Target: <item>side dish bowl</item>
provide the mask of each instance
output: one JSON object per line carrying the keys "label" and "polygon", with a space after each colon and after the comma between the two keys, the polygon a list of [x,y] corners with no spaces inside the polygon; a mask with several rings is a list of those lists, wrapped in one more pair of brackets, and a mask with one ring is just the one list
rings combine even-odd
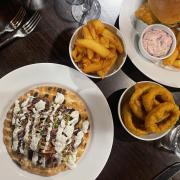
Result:
{"label": "side dish bowl", "polygon": [[[168,57],[173,53],[176,47],[176,38],[174,32],[168,27],[164,25],[160,24],[154,24],[146,27],[143,31],[140,36],[139,43],[139,47],[140,51],[144,57],[150,60],[158,63],[159,61]],[[151,54],[146,50],[143,43],[145,34],[149,31],[151,31],[152,30],[159,30],[166,33],[170,38],[171,36],[172,42],[169,48],[168,52],[163,55],[159,57]],[[152,46],[147,48],[151,48],[154,51],[159,51],[158,53],[160,52],[158,48],[162,45],[164,46],[166,42],[165,37],[164,39],[162,38],[164,41],[165,42],[161,42],[161,40],[159,40],[159,44],[157,44],[156,48],[154,43],[154,42],[152,43],[154,37],[149,37],[151,41],[149,44],[151,43],[151,45]],[[156,34],[152,34],[152,36],[154,35]],[[154,44],[154,47],[152,47],[153,46]],[[162,52],[162,49],[161,50]]]}
{"label": "side dish bowl", "polygon": [[[104,78],[109,77],[113,75],[120,70],[124,63],[126,59],[127,55],[126,51],[126,47],[124,39],[119,29],[118,29],[114,26],[110,24],[106,23],[103,22],[103,23],[107,29],[114,33],[120,40],[123,46],[124,52],[122,54],[118,54],[118,55],[117,59],[115,63],[111,69],[105,76]],[[69,45],[69,52],[70,58],[75,68],[82,73],[87,76],[91,78],[97,78],[95,79],[101,78],[101,77],[95,74],[90,73],[86,73],[82,71],[82,70],[74,60],[73,55],[72,57],[72,52],[74,48],[76,40],[79,38],[82,38],[82,28],[86,25],[82,25],[77,29],[76,30],[72,36]]]}
{"label": "side dish bowl", "polygon": [[[132,136],[137,139],[145,141],[151,141],[159,139],[166,135],[171,129],[170,127],[168,130],[167,130],[161,133],[149,133],[146,135],[139,136],[131,132],[125,125],[122,114],[122,108],[125,103],[129,102],[130,98],[135,91],[135,85],[133,85],[131,86],[124,91],[119,100],[118,107],[118,113],[119,119],[121,123],[121,124],[126,131]],[[159,84],[154,82],[148,81],[140,81],[142,82],[138,82],[138,84],[147,83],[155,84],[156,85],[160,85],[158,86],[163,87]]]}

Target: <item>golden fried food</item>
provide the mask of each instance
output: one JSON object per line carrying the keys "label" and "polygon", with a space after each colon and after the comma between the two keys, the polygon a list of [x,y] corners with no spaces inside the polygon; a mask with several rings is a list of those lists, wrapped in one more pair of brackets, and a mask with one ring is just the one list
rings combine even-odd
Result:
{"label": "golden fried food", "polygon": [[[158,104],[156,103],[155,105],[154,101],[156,100],[156,102],[169,102],[175,103],[174,100],[173,96],[172,95],[168,90],[164,88],[159,86],[160,87],[153,87],[149,89],[147,93],[142,96],[142,102],[144,107],[147,113],[148,112],[152,110],[152,109],[158,105],[160,104],[158,103]],[[157,97],[158,99],[158,100],[156,99]]]}
{"label": "golden fried food", "polygon": [[176,38],[177,36],[177,43],[180,44],[180,31],[178,31],[177,34]]}
{"label": "golden fried food", "polygon": [[177,47],[174,52],[173,51],[172,55],[167,58],[163,60],[163,64],[165,65],[169,65],[169,66],[173,65],[174,62],[178,56],[179,51],[178,51]]}
{"label": "golden fried food", "polygon": [[131,132],[136,135],[141,136],[146,135],[144,134],[158,133],[162,133],[167,130],[174,126],[178,119],[179,119],[180,113],[179,108],[175,103],[173,96],[166,88],[154,83],[146,82],[142,83],[137,83],[134,87],[134,91],[127,102],[124,103],[122,107],[122,117],[124,124],[130,132]]}
{"label": "golden fried food", "polygon": [[113,32],[111,32],[111,29],[99,20],[95,19],[96,20],[91,20],[85,25],[82,28],[77,39],[76,39],[74,47],[71,53],[72,57],[74,61],[77,65],[84,73],[93,74],[100,76],[102,78],[104,78],[108,73],[112,71],[118,58],[118,55],[120,55],[124,52],[124,48],[122,43],[119,37]]}
{"label": "golden fried food", "polygon": [[106,48],[100,44],[95,41],[96,40],[86,39],[80,39],[76,40],[76,45],[82,47],[87,48],[91,50],[100,55],[100,56],[104,58],[110,54],[110,51]]}
{"label": "golden fried food", "polygon": [[145,3],[143,3],[138,9],[135,13],[136,17],[149,25],[152,24],[154,24],[158,22],[157,18],[153,15],[149,7],[147,2]]}
{"label": "golden fried food", "polygon": [[99,63],[100,62],[96,63],[97,62],[93,63],[90,63],[86,66],[84,66],[83,71],[83,72],[87,73],[96,72],[101,70],[103,65],[103,62]]}
{"label": "golden fried food", "polygon": [[[151,111],[146,117],[145,122],[145,126],[149,132],[150,131],[156,133],[161,133],[173,127],[179,119],[179,107],[173,103],[169,102],[164,102],[166,103],[162,103]],[[167,113],[169,114],[167,117]]]}
{"label": "golden fried food", "polygon": [[108,39],[114,46],[115,44],[115,46],[119,53],[123,53],[123,47],[121,41],[119,39],[114,33],[107,29],[104,29],[102,33],[102,35],[103,37]]}
{"label": "golden fried food", "polygon": [[180,68],[180,59],[176,59],[173,64],[174,67],[179,68]]}
{"label": "golden fried food", "polygon": [[101,70],[97,71],[97,74],[101,77],[103,78],[106,74],[106,72],[109,72],[111,67],[114,66],[115,63],[117,58],[117,54],[116,52],[114,56],[110,58],[105,61],[104,62],[102,67]]}
{"label": "golden fried food", "polygon": [[139,136],[146,135],[147,133],[147,131],[146,131],[144,126],[142,122],[141,124],[140,119],[138,122],[138,119],[134,116],[133,115],[131,110],[128,104],[126,102],[123,106],[122,111],[122,117],[125,125],[130,131],[131,132],[136,135]]}
{"label": "golden fried food", "polygon": [[131,109],[136,116],[140,119],[144,120],[146,112],[145,111],[141,102],[141,99],[142,95],[143,95],[151,88],[155,86],[155,84],[149,83],[137,83],[135,86],[135,91],[132,95],[130,99],[129,106],[130,104]]}

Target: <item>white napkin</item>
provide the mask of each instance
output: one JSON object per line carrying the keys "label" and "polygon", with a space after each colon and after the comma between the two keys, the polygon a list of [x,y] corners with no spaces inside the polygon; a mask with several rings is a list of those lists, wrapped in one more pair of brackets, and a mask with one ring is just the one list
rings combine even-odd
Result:
{"label": "white napkin", "polygon": [[119,16],[121,3],[124,1],[122,0],[99,0],[99,2],[101,6],[101,14],[100,19],[106,22],[111,24],[115,24],[115,22],[118,16]]}

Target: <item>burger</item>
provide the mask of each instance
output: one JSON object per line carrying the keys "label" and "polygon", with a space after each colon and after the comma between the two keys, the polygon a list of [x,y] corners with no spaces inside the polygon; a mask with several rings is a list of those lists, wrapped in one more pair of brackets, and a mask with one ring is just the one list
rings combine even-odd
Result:
{"label": "burger", "polygon": [[148,5],[153,15],[163,24],[167,25],[171,27],[180,27],[180,0],[148,0]]}
{"label": "burger", "polygon": [[146,23],[150,25],[150,24],[161,23],[166,25],[170,27],[180,27],[180,0],[147,0],[139,7],[135,13],[136,17]]}

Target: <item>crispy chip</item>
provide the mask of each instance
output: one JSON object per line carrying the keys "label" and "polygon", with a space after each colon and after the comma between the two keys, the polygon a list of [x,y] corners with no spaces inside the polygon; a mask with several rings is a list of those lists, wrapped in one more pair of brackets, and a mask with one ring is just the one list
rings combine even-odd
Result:
{"label": "crispy chip", "polygon": [[115,33],[108,29],[108,25],[107,28],[104,23],[99,20],[95,19],[96,20],[90,20],[87,24],[82,27],[81,33],[75,42],[75,46],[73,50],[72,51],[72,56],[73,60],[77,63],[78,67],[84,72],[90,74],[96,74],[103,78],[110,72],[116,62],[118,55],[122,53],[124,51],[122,43],[120,39]]}

